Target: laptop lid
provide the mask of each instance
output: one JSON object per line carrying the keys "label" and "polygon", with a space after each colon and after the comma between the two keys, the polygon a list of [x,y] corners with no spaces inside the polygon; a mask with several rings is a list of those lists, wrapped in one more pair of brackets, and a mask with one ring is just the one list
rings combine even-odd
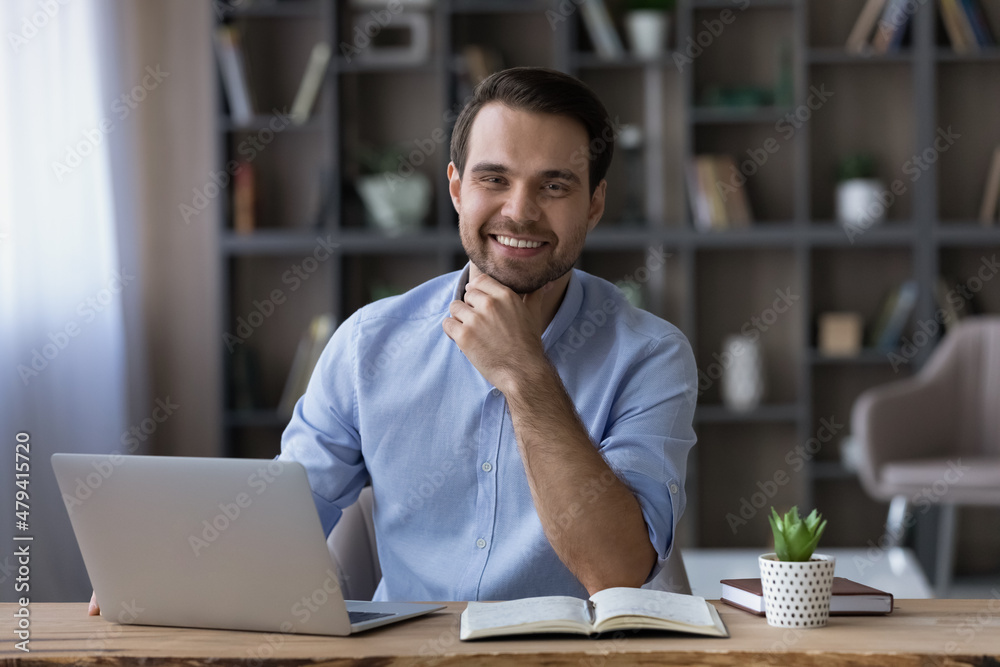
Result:
{"label": "laptop lid", "polygon": [[335,566],[329,554],[303,466],[299,463],[268,460],[73,454],[54,454],[51,461],[103,616],[122,623],[334,635],[348,635],[351,629]]}

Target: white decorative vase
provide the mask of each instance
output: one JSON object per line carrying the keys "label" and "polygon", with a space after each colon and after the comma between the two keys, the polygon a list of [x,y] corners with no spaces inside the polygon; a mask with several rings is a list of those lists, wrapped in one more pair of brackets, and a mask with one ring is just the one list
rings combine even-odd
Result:
{"label": "white decorative vase", "polygon": [[624,17],[624,25],[633,54],[642,59],[655,59],[663,56],[666,51],[670,21],[670,16],[667,12],[656,10],[634,10],[626,13]]}
{"label": "white decorative vase", "polygon": [[778,560],[775,552],[759,556],[759,561],[767,621],[770,626],[789,628],[816,628],[825,626],[828,620],[835,566],[835,557],[815,553],[808,562],[787,562]]}
{"label": "white decorative vase", "polygon": [[431,184],[429,179],[423,172],[415,171],[406,177],[400,177],[395,174],[377,174],[359,177],[357,184],[357,190],[364,204],[370,223],[390,235],[399,234],[419,228],[429,209],[431,198]]}
{"label": "white decorative vase", "polygon": [[885,190],[882,180],[874,179],[855,178],[840,182],[837,186],[836,193],[836,215],[839,222],[844,226],[859,230],[865,230],[882,222],[886,216],[886,208],[879,199],[879,195]]}
{"label": "white decorative vase", "polygon": [[740,335],[730,335],[724,340],[722,357],[723,369],[720,388],[723,402],[728,409],[738,412],[748,412],[756,408],[762,401],[765,391],[762,354],[759,341]]}

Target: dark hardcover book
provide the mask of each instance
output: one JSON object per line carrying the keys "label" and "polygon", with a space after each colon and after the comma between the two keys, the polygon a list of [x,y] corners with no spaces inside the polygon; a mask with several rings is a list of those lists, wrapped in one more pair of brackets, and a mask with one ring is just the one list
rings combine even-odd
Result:
{"label": "dark hardcover book", "polygon": [[917,283],[909,279],[900,286],[897,300],[884,330],[875,345],[879,349],[887,351],[896,349],[902,336],[903,331],[915,308],[919,291]]}
{"label": "dark hardcover book", "polygon": [[[830,612],[832,616],[857,615],[884,615],[892,612],[894,604],[893,594],[844,578],[835,577],[833,582]],[[765,616],[765,604],[762,584],[759,578],[753,579],[735,579],[721,580],[722,588],[722,602],[759,616]]]}
{"label": "dark hardcover book", "polygon": [[991,47],[995,45],[992,33],[987,22],[981,6],[977,0],[961,0],[961,4],[970,24],[974,36],[978,45],[982,47]]}

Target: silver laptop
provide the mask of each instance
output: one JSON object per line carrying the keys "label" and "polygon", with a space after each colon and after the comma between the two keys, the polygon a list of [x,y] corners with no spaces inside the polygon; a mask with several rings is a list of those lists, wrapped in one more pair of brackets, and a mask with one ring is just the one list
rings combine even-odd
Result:
{"label": "silver laptop", "polygon": [[70,454],[55,454],[50,458],[103,617],[119,623],[344,636],[441,609],[442,605],[344,601],[336,568],[329,552],[304,468],[300,463],[245,459]]}

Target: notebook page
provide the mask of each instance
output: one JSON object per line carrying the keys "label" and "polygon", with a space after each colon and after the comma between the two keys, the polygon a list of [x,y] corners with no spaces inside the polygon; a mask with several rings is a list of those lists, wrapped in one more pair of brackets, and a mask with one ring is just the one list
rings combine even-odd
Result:
{"label": "notebook page", "polygon": [[589,628],[591,621],[587,601],[567,596],[548,596],[499,602],[469,602],[464,614],[469,631],[512,626],[521,626],[533,623],[567,620]]}
{"label": "notebook page", "polygon": [[609,588],[594,594],[591,598],[596,608],[595,626],[608,618],[620,616],[649,616],[666,619],[694,626],[713,626],[714,622],[707,608],[705,598],[660,591],[630,588]]}

